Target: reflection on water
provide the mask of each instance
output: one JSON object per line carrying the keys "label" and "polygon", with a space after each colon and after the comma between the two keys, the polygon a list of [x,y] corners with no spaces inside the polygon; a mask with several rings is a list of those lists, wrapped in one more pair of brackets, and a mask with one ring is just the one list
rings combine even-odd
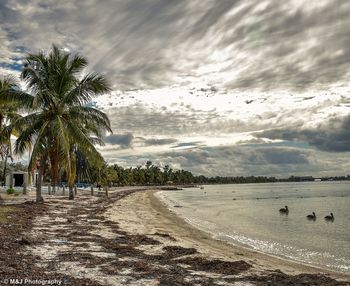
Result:
{"label": "reflection on water", "polygon": [[[217,238],[233,243],[238,244],[276,255],[318,266],[325,267],[344,272],[350,273],[350,215],[349,209],[350,201],[350,182],[310,182],[304,183],[249,184],[241,185],[221,185],[205,186],[205,190],[195,189],[185,189],[181,191],[157,193],[171,206],[179,205],[183,208],[174,208],[175,212],[184,217],[195,226],[211,233]],[[333,212],[334,220],[327,221],[323,218]],[[278,210],[288,205],[289,212],[283,213]],[[312,219],[306,219],[313,212],[317,216]]]}

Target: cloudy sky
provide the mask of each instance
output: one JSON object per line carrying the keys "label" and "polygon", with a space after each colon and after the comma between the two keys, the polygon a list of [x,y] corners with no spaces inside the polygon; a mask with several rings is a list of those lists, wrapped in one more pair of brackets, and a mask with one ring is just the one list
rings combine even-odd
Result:
{"label": "cloudy sky", "polygon": [[106,145],[100,149],[108,162],[128,166],[142,165],[149,159],[160,165],[170,164],[174,168],[185,168],[197,174],[212,175],[272,175],[282,177],[301,174],[318,176],[350,174],[350,85],[350,2],[346,0],[219,0],[80,0],[1,0],[0,5],[0,74],[18,74],[25,54],[48,48],[54,43],[73,52],[78,52],[88,58],[90,70],[105,74],[113,86],[113,92],[95,99],[94,104],[109,113],[114,133],[105,138]]}

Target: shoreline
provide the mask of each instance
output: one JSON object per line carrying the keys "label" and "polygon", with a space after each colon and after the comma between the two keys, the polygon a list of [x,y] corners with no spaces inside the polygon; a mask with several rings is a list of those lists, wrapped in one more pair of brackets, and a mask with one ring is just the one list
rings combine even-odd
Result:
{"label": "shoreline", "polygon": [[284,272],[291,274],[308,272],[309,273],[325,273],[331,275],[332,277],[350,279],[350,274],[335,270],[331,269],[324,268],[320,266],[305,263],[301,261],[290,259],[286,257],[281,256],[268,253],[258,250],[256,250],[248,246],[240,245],[227,241],[215,238],[211,233],[196,227],[196,226],[187,221],[173,210],[172,210],[170,206],[159,197],[155,194],[160,190],[155,190],[149,195],[152,195],[151,200],[153,207],[164,214],[169,213],[168,218],[175,221],[180,222],[184,225],[184,228],[193,228],[200,232],[202,236],[207,236],[211,240],[211,244],[217,244],[221,246],[219,247],[226,248],[221,244],[228,246],[228,251],[231,247],[233,251],[237,251],[244,252],[248,257],[253,256],[257,256],[256,258],[265,262],[271,263],[283,269]]}
{"label": "shoreline", "polygon": [[[156,210],[164,215],[168,220],[180,225],[183,230],[189,234],[194,235],[193,240],[197,240],[201,243],[203,247],[209,246],[209,248],[214,250],[214,254],[221,254],[223,258],[236,259],[242,259],[242,257],[247,258],[255,264],[254,258],[259,261],[264,270],[270,270],[275,267],[275,268],[292,275],[304,273],[306,272],[315,274],[318,273],[327,274],[338,279],[350,279],[350,275],[346,273],[340,272],[319,267],[288,259],[283,257],[277,256],[242,246],[227,242],[223,240],[216,239],[209,233],[197,228],[185,220],[180,216],[170,209],[169,210],[168,205],[155,195],[159,190],[154,190],[151,192],[147,192],[150,198],[151,206]],[[177,236],[174,232],[173,236]],[[230,250],[233,252],[230,255]],[[240,253],[238,255],[234,253]]]}
{"label": "shoreline", "polygon": [[[18,214],[30,212],[31,216],[23,216],[15,225],[10,221],[0,224],[0,232],[5,232],[1,239],[6,247],[0,249],[1,256],[5,258],[0,264],[0,279],[21,277],[60,279],[71,286],[90,285],[98,285],[169,286],[220,285],[224,286],[237,285],[245,286],[258,285],[324,285],[341,286],[348,285],[349,277],[345,275],[326,274],[314,269],[292,266],[288,263],[257,253],[245,250],[214,239],[183,221],[154,196],[155,190],[150,187],[137,187],[133,188],[117,188],[111,191],[109,197],[90,196],[80,193],[73,202],[66,197],[46,197],[44,204],[24,203],[13,207]],[[12,249],[16,250],[15,264]],[[6,210],[4,206],[0,206],[0,210]]]}

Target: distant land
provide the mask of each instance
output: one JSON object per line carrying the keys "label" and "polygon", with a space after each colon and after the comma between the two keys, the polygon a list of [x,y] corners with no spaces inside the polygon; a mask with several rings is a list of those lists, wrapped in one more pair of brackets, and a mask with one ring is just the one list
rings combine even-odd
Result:
{"label": "distant land", "polygon": [[261,176],[249,176],[221,177],[220,176],[207,178],[208,177],[199,176],[200,180],[200,183],[207,184],[234,184],[257,183],[263,183],[286,182],[302,182],[325,181],[345,181],[350,180],[350,175],[345,176],[330,176],[324,177],[302,176],[291,176],[287,178],[280,178]]}

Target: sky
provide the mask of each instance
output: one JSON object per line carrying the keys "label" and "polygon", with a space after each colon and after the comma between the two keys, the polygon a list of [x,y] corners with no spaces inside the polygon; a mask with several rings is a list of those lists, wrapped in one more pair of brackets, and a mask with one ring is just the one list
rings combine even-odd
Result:
{"label": "sky", "polygon": [[0,5],[0,74],[19,74],[26,53],[49,49],[53,43],[73,53],[79,53],[89,59],[89,71],[105,74],[114,89],[111,93],[95,98],[92,104],[108,114],[112,124],[113,134],[105,134],[105,146],[99,148],[106,161],[124,166],[144,165],[147,159],[160,166],[168,164],[175,169],[184,168],[198,175],[217,176],[258,175],[284,177],[295,175],[329,176],[350,174],[350,118],[349,114],[350,100],[350,2],[346,0],[267,0],[127,0],[83,0],[79,1],[29,0],[1,0]]}

